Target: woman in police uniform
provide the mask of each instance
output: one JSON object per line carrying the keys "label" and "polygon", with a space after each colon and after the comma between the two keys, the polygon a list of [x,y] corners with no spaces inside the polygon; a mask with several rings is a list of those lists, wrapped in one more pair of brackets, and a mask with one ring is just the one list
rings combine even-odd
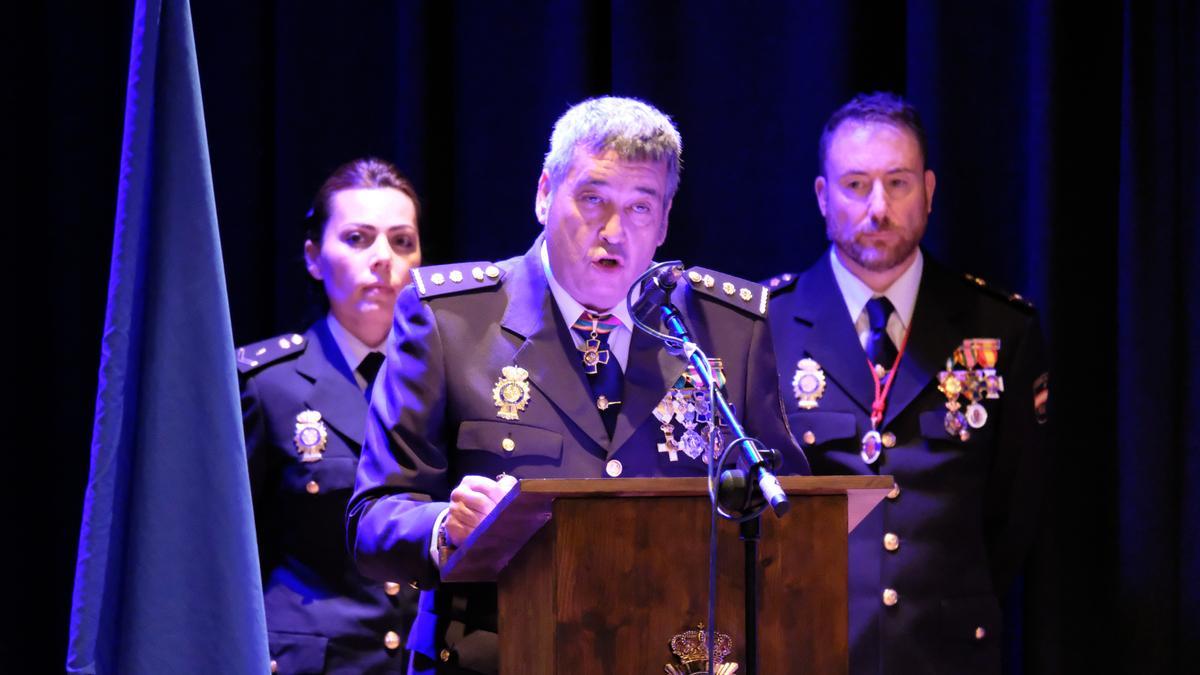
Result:
{"label": "woman in police uniform", "polygon": [[304,256],[308,273],[322,285],[330,310],[303,334],[288,334],[238,349],[244,423],[258,533],[272,673],[373,673],[406,672],[407,656],[403,645],[415,608],[415,592],[406,584],[373,582],[358,574],[345,550],[344,511],[354,484],[371,384],[380,365],[398,291],[409,282],[409,269],[420,264],[417,196],[409,181],[387,162],[370,158],[351,161],[335,170],[320,187],[306,221]]}

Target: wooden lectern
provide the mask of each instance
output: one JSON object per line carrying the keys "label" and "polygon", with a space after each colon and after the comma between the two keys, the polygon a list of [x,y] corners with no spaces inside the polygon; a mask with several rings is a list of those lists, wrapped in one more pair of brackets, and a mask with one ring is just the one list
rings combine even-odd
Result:
{"label": "wooden lectern", "polygon": [[[441,568],[443,581],[496,581],[499,593],[500,672],[504,675],[598,675],[663,673],[667,663],[684,670],[669,646],[673,636],[695,628],[707,619],[710,507],[705,478],[635,478],[522,480]],[[768,510],[763,514],[759,557],[758,672],[763,675],[847,673],[848,665],[847,535],[893,486],[890,476],[780,477],[792,510],[780,519]],[[735,651],[725,660],[745,664],[743,550],[736,523],[721,518],[717,631],[731,636]]]}

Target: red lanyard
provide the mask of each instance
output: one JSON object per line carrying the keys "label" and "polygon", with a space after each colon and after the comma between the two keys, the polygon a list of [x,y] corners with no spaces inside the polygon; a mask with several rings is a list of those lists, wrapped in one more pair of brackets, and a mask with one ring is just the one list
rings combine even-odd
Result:
{"label": "red lanyard", "polygon": [[895,379],[895,375],[904,353],[911,328],[911,324],[906,330],[896,358],[892,367],[888,374],[886,384],[881,386],[881,381],[874,365],[868,357],[867,362],[875,386],[875,391],[870,418],[873,430],[876,430],[883,419],[888,394]]}

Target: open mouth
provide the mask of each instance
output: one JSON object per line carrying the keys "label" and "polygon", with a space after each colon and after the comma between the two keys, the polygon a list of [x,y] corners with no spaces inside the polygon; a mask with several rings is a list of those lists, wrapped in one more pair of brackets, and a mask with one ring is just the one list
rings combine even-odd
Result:
{"label": "open mouth", "polygon": [[619,257],[610,255],[602,255],[592,260],[593,265],[603,270],[610,271],[615,270],[621,267],[622,263],[621,259]]}

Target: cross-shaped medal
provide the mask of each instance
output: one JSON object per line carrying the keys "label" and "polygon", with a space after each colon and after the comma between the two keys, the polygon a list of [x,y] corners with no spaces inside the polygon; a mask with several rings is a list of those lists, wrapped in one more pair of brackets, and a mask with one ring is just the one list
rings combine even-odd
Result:
{"label": "cross-shaped medal", "polygon": [[671,462],[677,462],[680,449],[673,437],[673,426],[668,423],[664,423],[660,427],[664,434],[664,442],[657,444],[658,453],[667,453]]}
{"label": "cross-shaped medal", "polygon": [[586,374],[598,374],[598,364],[608,364],[610,355],[609,349],[600,349],[600,340],[596,338],[596,332],[593,331],[591,338],[586,340],[584,346],[578,347],[582,354],[582,360]]}

